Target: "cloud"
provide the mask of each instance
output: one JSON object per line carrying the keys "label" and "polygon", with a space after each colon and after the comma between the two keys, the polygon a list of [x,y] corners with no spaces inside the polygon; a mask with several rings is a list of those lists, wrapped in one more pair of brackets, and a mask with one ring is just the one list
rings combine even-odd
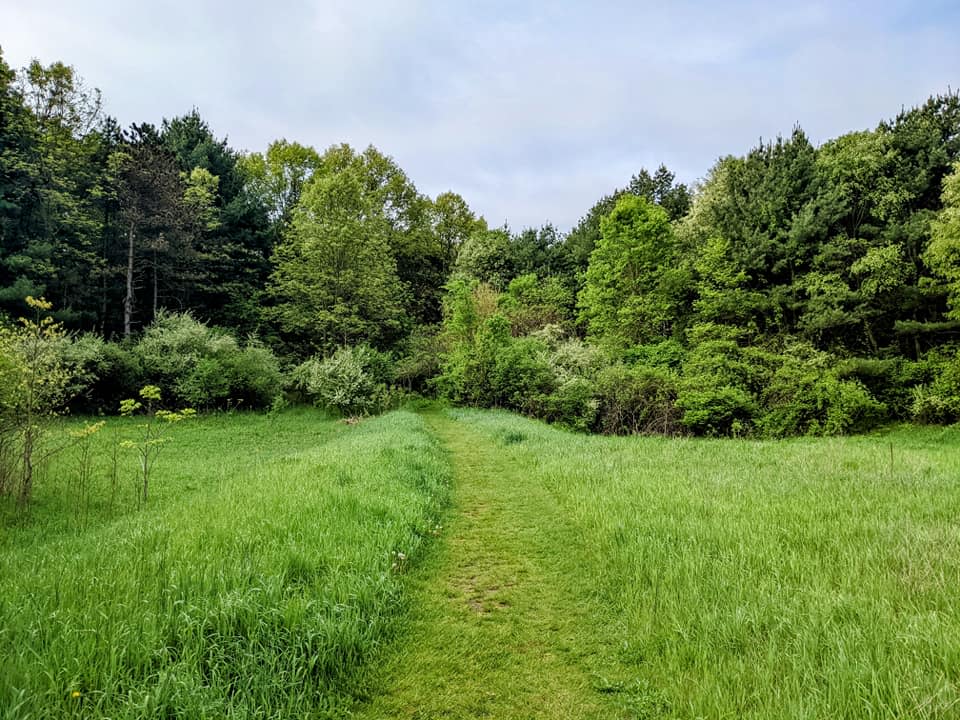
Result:
{"label": "cloud", "polygon": [[0,41],[9,62],[22,65],[32,57],[69,62],[104,93],[108,108],[123,124],[172,117],[197,105],[216,131],[240,148],[256,150],[281,136],[322,147],[344,141],[363,147],[371,142],[393,156],[426,193],[455,189],[495,225],[507,219],[514,228],[551,221],[567,229],[602,195],[626,183],[633,172],[665,162],[688,182],[704,175],[719,155],[744,152],[760,138],[786,134],[799,122],[816,141],[868,126],[959,82],[960,50],[952,37],[960,12],[949,2],[826,2],[789,5],[746,0],[731,2],[500,2],[451,3],[431,0],[307,1],[204,3],[182,1],[123,7],[101,0],[80,4],[57,0],[38,0],[8,10]]}

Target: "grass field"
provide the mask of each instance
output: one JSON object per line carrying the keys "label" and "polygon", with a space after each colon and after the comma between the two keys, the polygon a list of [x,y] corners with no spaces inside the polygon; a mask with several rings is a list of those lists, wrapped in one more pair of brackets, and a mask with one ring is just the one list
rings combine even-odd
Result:
{"label": "grass field", "polygon": [[960,718],[960,430],[904,429],[869,437],[771,442],[575,436],[508,413],[459,410],[396,413],[352,427],[297,409],[274,418],[249,415],[219,416],[180,427],[162,456],[150,505],[94,503],[80,518],[50,478],[30,520],[6,532],[0,544],[0,704],[7,718],[110,717],[609,718]]}
{"label": "grass field", "polygon": [[[135,510],[133,478],[125,482],[127,511],[114,521],[108,507],[95,506],[84,531],[75,530],[69,485],[58,486],[55,465],[39,490],[32,523],[5,533],[0,558],[0,718],[328,717],[366,688],[369,664],[396,629],[402,601],[397,552],[413,563],[433,529],[447,493],[448,472],[444,456],[417,416],[400,412],[350,428],[308,411],[295,411],[277,418],[249,415],[222,416],[177,425],[157,467],[154,495],[146,509]],[[109,455],[110,434],[104,430],[97,438]],[[121,422],[121,435],[133,428]]]}

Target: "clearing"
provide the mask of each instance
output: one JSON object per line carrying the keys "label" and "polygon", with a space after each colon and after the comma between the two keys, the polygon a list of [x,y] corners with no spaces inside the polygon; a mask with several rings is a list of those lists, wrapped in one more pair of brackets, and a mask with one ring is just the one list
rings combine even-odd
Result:
{"label": "clearing", "polygon": [[122,460],[117,485],[112,460],[117,441],[137,430],[135,421],[113,420],[92,441],[93,471],[82,485],[73,480],[76,457],[61,455],[42,480],[30,516],[16,518],[6,506],[0,541],[0,719],[85,717],[363,718],[367,720],[457,718],[931,718],[960,718],[960,430],[903,428],[876,436],[772,442],[576,436],[506,412],[447,410],[391,413],[350,427],[306,408],[275,415],[214,415],[174,427],[154,475],[149,506],[137,507],[131,464]]}

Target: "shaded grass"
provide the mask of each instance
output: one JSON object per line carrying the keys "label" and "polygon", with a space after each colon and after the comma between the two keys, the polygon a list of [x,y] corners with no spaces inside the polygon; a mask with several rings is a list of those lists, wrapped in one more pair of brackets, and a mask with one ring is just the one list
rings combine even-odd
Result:
{"label": "shaded grass", "polygon": [[447,494],[448,466],[440,448],[415,414],[396,413],[349,428],[303,409],[274,418],[250,415],[214,418],[177,426],[158,466],[151,504],[145,509],[95,507],[82,531],[69,519],[68,494],[55,492],[56,465],[38,495],[33,514],[25,526],[6,531],[0,556],[0,717],[336,717],[350,700],[366,691],[369,665],[394,631],[403,603],[400,571],[420,554]]}

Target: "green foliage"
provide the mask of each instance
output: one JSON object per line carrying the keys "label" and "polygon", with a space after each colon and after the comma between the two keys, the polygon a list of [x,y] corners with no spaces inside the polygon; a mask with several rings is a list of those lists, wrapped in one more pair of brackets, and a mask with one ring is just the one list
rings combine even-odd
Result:
{"label": "green foliage", "polygon": [[288,227],[305,186],[320,166],[320,156],[314,148],[281,139],[271,143],[265,153],[252,153],[241,158],[239,163],[246,185],[247,191],[259,200],[269,211],[270,217],[282,227]]}
{"label": "green foliage", "polygon": [[596,382],[596,393],[598,405],[597,430],[606,434],[654,434],[673,435],[680,431],[680,411],[677,404],[679,382],[675,373],[668,369],[659,367],[613,365],[601,371]]}
{"label": "green foliage", "polygon": [[470,234],[461,245],[454,268],[455,275],[489,284],[498,290],[504,289],[516,273],[512,258],[510,233],[505,229],[479,229]]}
{"label": "green foliage", "polygon": [[441,370],[441,357],[444,347],[439,328],[431,326],[418,326],[411,333],[398,348],[398,356],[394,366],[394,380],[409,391],[423,392],[427,390],[429,383],[438,376]]}
{"label": "green foliage", "polygon": [[68,398],[71,376],[62,356],[65,338],[62,326],[47,315],[53,305],[44,299],[27,296],[26,303],[33,311],[33,318],[21,318],[18,326],[0,326],[0,496],[15,492],[19,504],[24,507],[31,500],[37,467],[53,450],[43,446],[53,418],[57,416]]}
{"label": "green foliage", "polygon": [[851,358],[836,361],[831,371],[839,380],[855,380],[868,390],[871,396],[884,405],[890,418],[902,419],[908,418],[912,397],[912,388],[923,381],[921,376],[925,374],[920,364],[895,357],[882,359],[874,358]]}
{"label": "green foliage", "polygon": [[[397,354],[399,383],[467,403],[516,407],[579,427],[597,420],[572,420],[575,406],[590,416],[586,387],[609,364],[670,370],[679,379],[678,394],[696,432],[848,432],[883,418],[952,419],[950,384],[935,390],[934,377],[947,377],[932,358],[960,328],[960,93],[950,90],[869,129],[813,145],[802,129],[719,160],[695,189],[688,189],[664,166],[636,173],[625,186],[601,198],[566,236],[549,223],[517,232],[488,226],[457,193],[425,197],[394,159],[376,149],[334,145],[323,152],[282,138],[261,153],[241,154],[215,135],[196,109],[155,126],[145,122],[123,130],[102,112],[101,98],[69,64],[32,62],[17,73],[0,59],[0,313],[17,318],[26,295],[58,297],[56,319],[69,328],[128,340],[119,346],[84,336],[60,343],[74,410],[103,413],[146,382],[162,384],[172,401],[204,407],[268,407],[282,383],[277,363],[267,345],[233,339],[257,334],[292,363],[360,343]],[[557,328],[602,348],[600,366],[569,371],[551,334]],[[167,331],[180,339],[166,344],[155,339],[169,309],[230,331]],[[822,379],[812,386],[811,352],[792,359],[788,347],[798,339],[825,356]],[[507,321],[510,338],[501,338],[497,313]],[[702,420],[714,408],[718,422]]]}
{"label": "green foliage", "polygon": [[380,413],[387,409],[393,399],[389,385],[394,379],[392,363],[389,355],[375,350],[365,345],[340,348],[326,358],[313,357],[300,365],[291,373],[294,387],[315,405],[353,417]]}
{"label": "green foliage", "polygon": [[610,339],[614,344],[627,345],[659,339],[672,333],[676,318],[678,300],[682,295],[685,278],[675,265],[675,241],[667,215],[662,209],[638,197],[627,195],[618,201],[612,213],[601,221],[601,240],[591,254],[584,288],[579,296],[580,318],[592,337]]}
{"label": "green foliage", "polygon": [[259,342],[252,341],[242,348],[229,332],[208,327],[188,314],[161,313],[156,322],[147,329],[131,351],[142,370],[144,379],[169,389],[172,403],[205,408],[218,408],[240,405],[252,408],[267,408],[282,388],[283,381],[276,356]]}
{"label": "green foliage", "polygon": [[948,282],[950,311],[947,316],[960,321],[960,160],[953,165],[951,174],[944,178],[942,197],[943,208],[931,225],[931,240],[925,251],[923,258],[927,265]]}
{"label": "green foliage", "polygon": [[458,193],[446,192],[438,195],[432,204],[431,211],[432,225],[443,254],[444,268],[447,273],[451,271],[465,243],[476,232],[481,233],[487,230],[486,222],[482,217],[478,218],[470,209],[465,200]]}
{"label": "green foliage", "polygon": [[752,424],[758,411],[754,397],[747,391],[740,387],[725,385],[713,385],[702,383],[695,378],[687,378],[677,397],[676,405],[682,412],[681,424],[688,431],[698,435],[719,436],[726,435],[741,436],[749,433]]}
{"label": "green foliage", "polygon": [[686,185],[675,182],[675,175],[661,164],[652,176],[645,168],[632,177],[628,186],[603,197],[595,204],[564,239],[557,253],[564,258],[564,264],[571,274],[585,272],[592,252],[601,239],[601,220],[610,214],[620,197],[624,195],[633,195],[657,204],[666,211],[671,221],[677,221],[689,212],[693,195]]}
{"label": "green foliage", "polygon": [[[534,337],[512,338],[509,320],[501,313],[497,312],[480,321],[472,335],[468,334],[454,344],[443,357],[442,372],[435,384],[441,396],[456,402],[485,407],[503,407],[525,412],[532,412],[538,396],[551,392],[556,382],[555,376],[546,358],[546,344]],[[455,313],[454,318],[464,317]]]}
{"label": "green foliage", "polygon": [[70,406],[71,411],[89,414],[114,413],[121,399],[136,393],[143,384],[144,374],[140,358],[133,350],[131,344],[105,341],[93,333],[85,333],[71,338],[63,347],[63,361],[71,371]]}
{"label": "green foliage", "polygon": [[582,377],[572,376],[558,384],[553,391],[535,400],[534,414],[547,421],[578,432],[589,432],[594,429],[601,406],[601,401],[597,399],[597,387],[595,383]]}
{"label": "green foliage", "polygon": [[403,325],[402,286],[398,278],[396,260],[390,249],[390,222],[364,185],[364,176],[349,167],[336,173],[316,176],[305,189],[295,212],[290,232],[275,251],[271,290],[275,304],[267,309],[268,316],[276,321],[283,332],[304,346],[320,352],[331,351],[338,346],[360,343],[385,344],[397,338]]}
{"label": "green foliage", "polygon": [[887,407],[876,400],[862,383],[855,379],[843,379],[837,375],[835,359],[806,345],[797,344],[787,348],[780,364],[760,394],[765,413],[758,423],[761,433],[778,437],[793,435],[840,435],[869,429],[886,416]]}
{"label": "green foliage", "polygon": [[122,400],[119,409],[122,417],[131,417],[144,410],[145,420],[137,426],[138,433],[135,439],[129,439],[121,441],[121,447],[135,451],[139,461],[139,475],[142,491],[138,498],[144,503],[148,502],[149,481],[155,468],[156,462],[164,446],[170,439],[167,435],[165,426],[193,418],[196,413],[192,408],[171,411],[156,407],[161,403],[161,389],[154,385],[145,385],[138,393],[143,402],[130,398]]}
{"label": "green foliage", "polygon": [[500,297],[500,307],[508,316],[511,322],[512,330],[515,335],[525,335],[550,325],[554,325],[570,329],[573,324],[574,295],[571,289],[561,277],[553,277],[539,278],[534,272],[516,277],[510,281],[505,293]]}
{"label": "green foliage", "polygon": [[940,353],[933,353],[926,359],[927,373],[926,382],[920,383],[912,388],[912,402],[910,408],[910,413],[913,419],[922,423],[950,423],[960,421],[960,352],[955,347]]}

